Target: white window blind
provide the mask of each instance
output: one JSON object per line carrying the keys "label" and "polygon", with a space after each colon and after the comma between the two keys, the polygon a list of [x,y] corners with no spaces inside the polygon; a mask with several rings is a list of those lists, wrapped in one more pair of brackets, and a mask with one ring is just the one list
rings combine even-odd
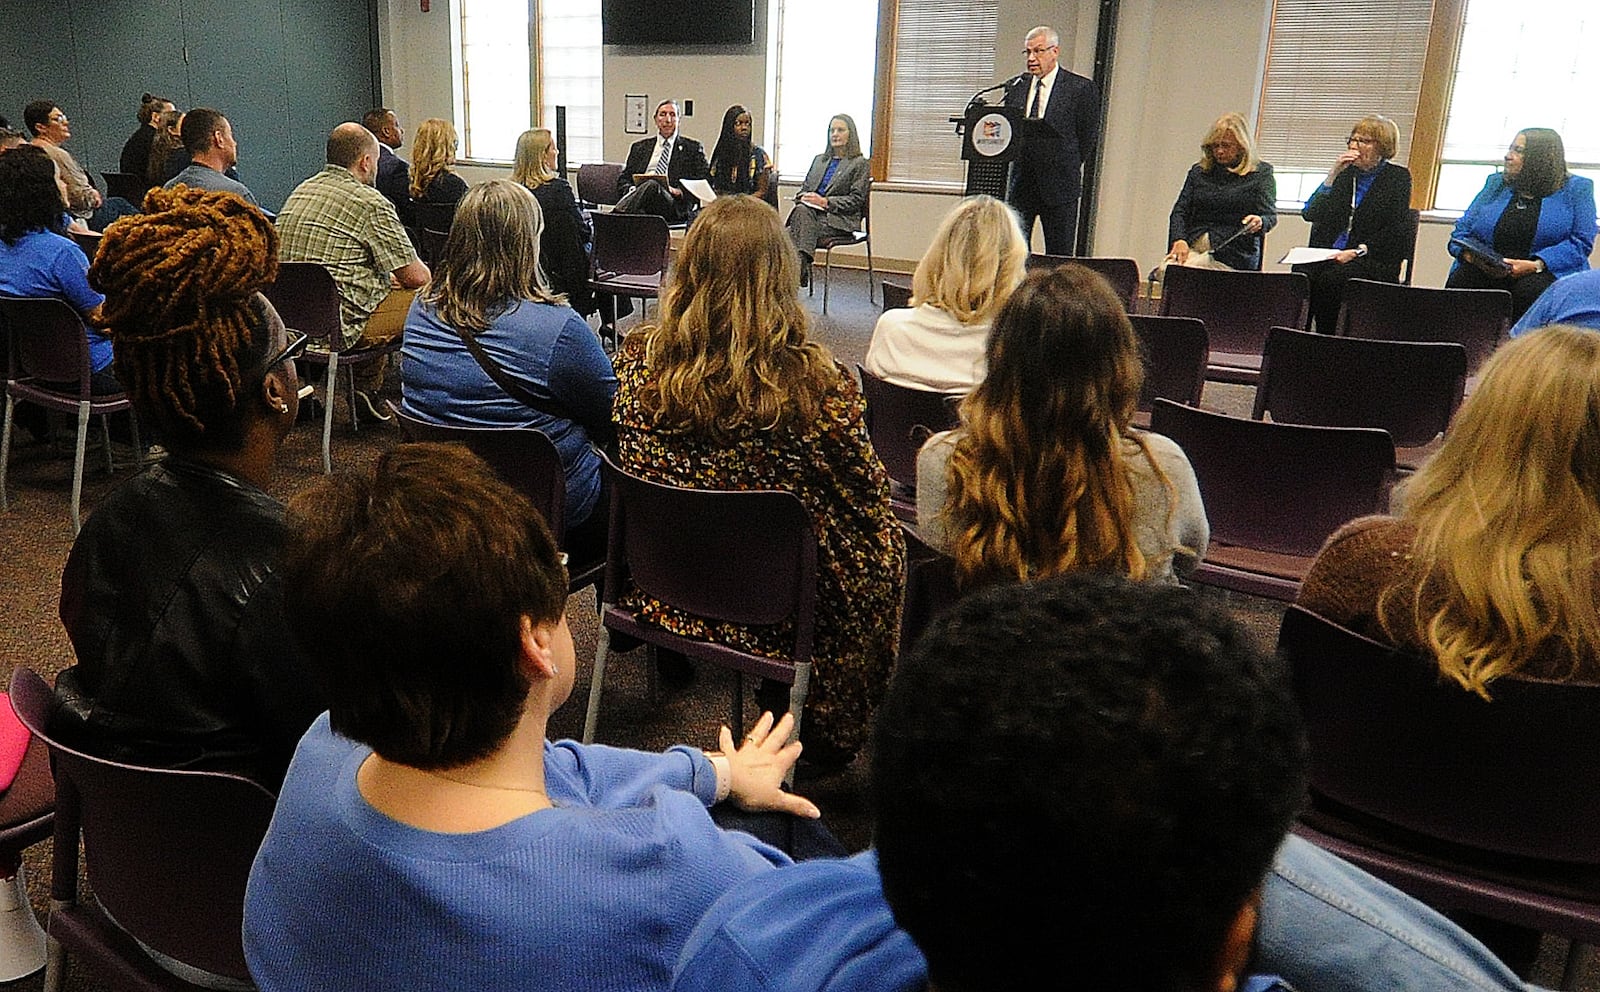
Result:
{"label": "white window blind", "polygon": [[603,161],[601,16],[599,0],[562,0],[540,3],[539,62],[542,106],[539,125],[555,130],[555,105],[567,107],[567,158],[570,165]]}
{"label": "white window blind", "polygon": [[462,137],[464,158],[483,161],[511,161],[517,136],[529,127],[531,119],[531,63],[529,41],[529,0],[455,0],[458,67],[457,118]]}
{"label": "white window blind", "polygon": [[777,71],[773,79],[776,138],[769,152],[783,180],[802,181],[814,156],[827,150],[829,122],[835,114],[848,114],[855,121],[863,152],[871,156],[878,0],[783,0],[776,24]]}
{"label": "white window blind", "polygon": [[[973,93],[997,82],[995,53],[998,25],[997,0],[900,0],[895,41],[888,178],[894,180],[963,183],[965,172],[960,156],[961,143],[947,118],[961,114]],[[1018,53],[1013,72],[1022,70],[1022,38],[1014,39]]]}

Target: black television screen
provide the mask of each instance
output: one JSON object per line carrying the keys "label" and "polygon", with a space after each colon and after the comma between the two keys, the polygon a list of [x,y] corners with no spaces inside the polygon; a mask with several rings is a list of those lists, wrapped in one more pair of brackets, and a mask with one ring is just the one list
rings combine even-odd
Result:
{"label": "black television screen", "polygon": [[602,0],[602,42],[608,45],[653,45],[750,44],[754,39],[754,0]]}

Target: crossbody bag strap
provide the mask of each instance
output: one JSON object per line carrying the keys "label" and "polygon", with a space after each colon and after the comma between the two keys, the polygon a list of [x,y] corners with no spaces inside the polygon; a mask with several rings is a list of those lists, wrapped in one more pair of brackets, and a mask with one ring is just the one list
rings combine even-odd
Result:
{"label": "crossbody bag strap", "polygon": [[525,386],[511,378],[500,365],[493,360],[473,335],[464,328],[458,326],[455,329],[464,344],[485,373],[508,395],[524,405],[552,417],[563,420],[573,420],[571,413],[556,405],[553,401],[536,396]]}

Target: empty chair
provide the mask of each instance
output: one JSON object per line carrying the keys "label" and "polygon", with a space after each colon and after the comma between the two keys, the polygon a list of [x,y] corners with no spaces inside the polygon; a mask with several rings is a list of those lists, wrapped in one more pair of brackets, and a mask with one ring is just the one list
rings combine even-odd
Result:
{"label": "empty chair", "polygon": [[1028,269],[1049,268],[1064,264],[1077,264],[1093,270],[1105,278],[1125,304],[1127,311],[1133,313],[1141,281],[1138,262],[1132,258],[1121,257],[1063,256],[1044,254],[1030,254],[1027,263]]}
{"label": "empty chair", "polygon": [[[848,233],[832,231],[817,241],[816,250],[822,264],[824,292],[822,313],[826,314],[828,306],[832,250],[865,245],[868,276],[869,302],[876,302],[876,296],[874,287],[875,271],[873,259],[870,226],[871,180],[867,181],[866,195],[861,206],[862,228]],[[815,282],[811,281],[808,292],[814,296]]]}
{"label": "empty chair", "polygon": [[[5,485],[17,402],[25,402],[77,416],[70,512],[75,534],[81,526],[80,507],[84,464],[90,417],[101,416],[106,470],[112,472],[109,414],[131,410],[131,403],[124,392],[94,395],[91,385],[90,346],[82,320],[72,307],[59,299],[31,299],[0,297],[0,315],[10,339],[3,427],[0,427],[0,512],[9,506]],[[132,433],[133,451],[142,451],[134,419]]]}
{"label": "empty chair", "polygon": [[1481,365],[1506,338],[1511,322],[1511,293],[1500,289],[1442,289],[1418,287],[1353,278],[1345,286],[1337,333],[1345,336],[1406,341],[1442,341],[1458,343],[1466,347],[1469,375],[1475,375]]}
{"label": "empty chair", "polygon": [[1376,427],[1387,431],[1400,451],[1398,457],[1403,467],[1413,467],[1426,448],[1444,433],[1463,397],[1467,370],[1466,351],[1462,345],[1448,342],[1410,342],[1336,337],[1275,327],[1269,333],[1252,416],[1258,419],[1269,415],[1275,422],[1348,427]]}
{"label": "empty chair", "polygon": [[618,198],[617,193],[618,182],[624,166],[620,163],[599,162],[580,165],[577,172],[577,195],[583,206],[592,209],[597,206],[615,204]]}
{"label": "empty chair", "polygon": [[1408,211],[1408,233],[1404,255],[1401,261],[1401,272],[1400,283],[1409,286],[1412,282],[1414,270],[1417,239],[1420,227],[1420,210],[1413,208]]}
{"label": "empty chair", "polygon": [[1190,578],[1194,581],[1269,598],[1292,600],[1322,542],[1347,520],[1381,511],[1387,503],[1387,485],[1395,464],[1394,446],[1386,432],[1377,429],[1304,426],[1232,418],[1157,398],[1152,409],[1151,429],[1177,442],[1193,467],[1211,527],[1211,545]]}
{"label": "empty chair", "polygon": [[901,525],[907,548],[906,567],[906,581],[903,601],[899,649],[902,656],[940,613],[955,603],[961,597],[954,559],[929,547],[923,542],[913,526],[908,523]]}
{"label": "empty chair", "polygon": [[1309,279],[1301,273],[1239,271],[1169,266],[1165,275],[1160,311],[1163,315],[1196,317],[1203,321],[1209,337],[1211,354],[1207,377],[1219,381],[1251,385],[1258,381],[1261,357],[1269,328],[1276,326],[1306,328],[1309,317]]}
{"label": "empty chair", "polygon": [[885,278],[881,283],[882,291],[882,305],[884,310],[908,308],[912,294],[912,288],[909,282]]}
{"label": "empty chair", "polygon": [[[817,540],[804,504],[793,493],[771,490],[725,491],[687,489],[651,482],[620,469],[608,457],[603,466],[611,496],[610,527],[601,620],[583,737],[585,744],[594,740],[612,632],[622,633],[687,656],[790,685],[789,704],[797,735],[810,679],[817,595]],[[793,623],[793,650],[786,659],[754,655],[733,646],[674,635],[618,604],[619,595],[632,587],[663,604],[709,620],[744,625]],[[743,718],[742,679],[735,678],[729,724],[740,734]]]}
{"label": "empty chair", "polygon": [[669,263],[670,235],[667,223],[662,217],[646,214],[621,214],[608,212],[593,214],[593,231],[592,272],[589,285],[596,292],[644,300],[657,298]]}
{"label": "empty chair", "polygon": [[916,504],[915,497],[917,453],[929,435],[954,428],[958,422],[954,397],[947,394],[909,388],[884,381],[857,365],[866,406],[866,425],[874,448],[894,484],[891,498],[896,515],[907,521],[915,521]]}
{"label": "empty chair", "polygon": [[[44,987],[60,990],[69,950],[113,988],[171,990],[195,988],[156,964],[145,948],[194,968],[231,979],[249,981],[240,938],[246,877],[274,809],[274,795],[256,783],[240,776],[214,772],[151,769],[99,759],[69,748],[51,737],[48,724],[56,702],[50,687],[33,671],[18,666],[10,679],[11,702],[20,720],[49,747],[56,785],[51,911],[47,931],[53,943]],[[78,885],[80,838],[94,898],[79,901]]]}
{"label": "empty chair", "polygon": [[1165,398],[1188,405],[1199,405],[1210,355],[1208,335],[1204,323],[1197,318],[1130,314],[1129,318],[1140,343],[1145,375],[1137,409],[1147,415],[1156,397]]}
{"label": "empty chair", "polygon": [[152,185],[144,176],[119,172],[102,172],[109,197],[121,197],[137,208],[142,205],[146,193]]}
{"label": "empty chair", "polygon": [[1505,677],[1493,681],[1491,701],[1440,678],[1438,664],[1430,657],[1402,652],[1347,630],[1297,606],[1284,615],[1279,641],[1308,728],[1312,803],[1298,831],[1318,844],[1439,908],[1467,911],[1590,944],[1600,941],[1600,754],[1592,745],[1592,729],[1600,715],[1600,685]]}

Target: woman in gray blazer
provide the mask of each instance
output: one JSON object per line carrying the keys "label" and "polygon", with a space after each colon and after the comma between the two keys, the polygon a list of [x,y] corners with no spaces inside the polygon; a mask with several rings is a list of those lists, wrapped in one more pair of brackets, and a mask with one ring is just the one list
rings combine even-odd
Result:
{"label": "woman in gray blazer", "polygon": [[870,162],[862,153],[856,125],[851,116],[840,114],[830,120],[828,150],[814,158],[804,183],[786,222],[788,232],[800,254],[801,262],[800,285],[808,285],[812,258],[819,243],[824,239],[849,234],[860,229],[870,187]]}

